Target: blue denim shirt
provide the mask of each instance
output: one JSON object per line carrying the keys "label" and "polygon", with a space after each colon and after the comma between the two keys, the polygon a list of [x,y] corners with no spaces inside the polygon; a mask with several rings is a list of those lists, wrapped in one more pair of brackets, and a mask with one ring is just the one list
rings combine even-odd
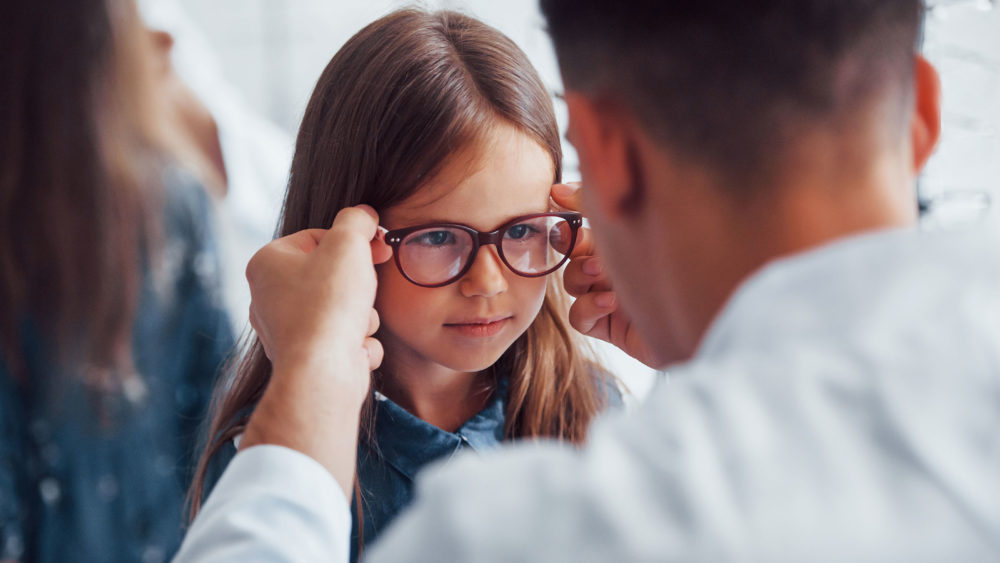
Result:
{"label": "blue denim shirt", "polygon": [[[376,392],[375,425],[375,447],[362,440],[358,449],[358,477],[361,494],[360,500],[364,522],[363,541],[368,546],[412,499],[415,476],[430,463],[449,458],[465,448],[480,452],[497,447],[504,439],[507,386],[507,378],[500,378],[488,404],[454,432],[445,431],[413,415],[383,395]],[[352,504],[352,561],[357,561],[359,532],[357,507],[359,499],[356,494]]]}
{"label": "blue denim shirt", "polygon": [[169,187],[163,226],[167,234],[160,257],[164,266],[145,278],[131,334],[137,385],[123,387],[99,407],[93,391],[81,383],[83,366],[59,370],[52,360],[52,351],[28,319],[23,325],[21,359],[31,385],[25,386],[11,377],[0,357],[0,559],[30,562],[165,562],[180,545],[184,503],[199,431],[218,369],[234,345],[229,319],[220,304],[214,243],[209,228],[209,201],[198,185],[173,183]]}
{"label": "blue denim shirt", "polygon": [[[412,500],[415,479],[419,472],[435,461],[446,460],[462,450],[483,452],[501,445],[505,438],[506,408],[508,389],[508,376],[499,376],[492,396],[486,406],[454,432],[445,431],[415,416],[385,396],[375,391],[374,445],[360,439],[358,448],[357,471],[364,528],[359,528],[357,494],[352,501],[352,524],[351,561],[357,561],[359,553],[359,532],[363,532],[363,545],[369,546]],[[231,442],[218,452],[210,465],[212,469],[206,477],[205,499],[226,467],[236,453],[235,447]],[[604,381],[608,408],[620,408],[623,404],[621,392],[612,381]],[[509,372],[505,359],[500,359],[498,373]]]}

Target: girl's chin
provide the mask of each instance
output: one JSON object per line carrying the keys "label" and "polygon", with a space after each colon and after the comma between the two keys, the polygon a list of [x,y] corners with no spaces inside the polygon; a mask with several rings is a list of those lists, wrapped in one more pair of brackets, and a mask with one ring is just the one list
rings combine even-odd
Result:
{"label": "girl's chin", "polygon": [[494,353],[487,355],[482,355],[472,358],[467,354],[460,358],[440,358],[439,364],[450,369],[461,372],[473,373],[477,373],[489,368],[496,363],[506,350],[505,348]]}

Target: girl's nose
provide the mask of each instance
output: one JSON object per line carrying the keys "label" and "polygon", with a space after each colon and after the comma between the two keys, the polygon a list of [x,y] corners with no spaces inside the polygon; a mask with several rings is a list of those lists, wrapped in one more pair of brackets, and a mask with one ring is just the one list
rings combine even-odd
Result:
{"label": "girl's nose", "polygon": [[460,279],[460,290],[465,297],[491,297],[505,292],[508,286],[506,278],[506,267],[500,259],[496,249],[493,245],[487,245],[480,248],[469,271]]}

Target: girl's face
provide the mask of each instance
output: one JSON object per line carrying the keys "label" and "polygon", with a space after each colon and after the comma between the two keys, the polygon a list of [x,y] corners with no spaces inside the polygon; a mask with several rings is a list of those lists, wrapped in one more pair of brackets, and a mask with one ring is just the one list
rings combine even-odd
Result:
{"label": "girl's face", "polygon": [[[478,372],[492,365],[531,324],[543,303],[547,277],[527,278],[515,274],[502,263],[493,244],[480,247],[468,272],[452,284],[435,288],[420,287],[405,279],[393,260],[377,266],[378,290],[375,305],[381,320],[380,338],[385,350],[386,365],[392,370],[444,368],[461,372]],[[529,137],[506,125],[496,127],[476,155],[456,155],[428,185],[398,205],[382,211],[380,224],[390,230],[430,223],[455,223],[467,225],[481,231],[491,231],[518,216],[549,211],[549,196],[553,177],[553,163],[549,153]]]}

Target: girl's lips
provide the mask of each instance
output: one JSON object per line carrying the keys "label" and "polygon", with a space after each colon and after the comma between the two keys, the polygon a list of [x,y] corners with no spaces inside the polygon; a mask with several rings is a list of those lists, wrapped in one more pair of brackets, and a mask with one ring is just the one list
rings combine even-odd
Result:
{"label": "girl's lips", "polygon": [[455,331],[464,336],[473,337],[488,337],[493,336],[501,332],[507,325],[512,317],[506,317],[493,321],[477,321],[465,323],[451,323],[443,325],[449,329]]}

